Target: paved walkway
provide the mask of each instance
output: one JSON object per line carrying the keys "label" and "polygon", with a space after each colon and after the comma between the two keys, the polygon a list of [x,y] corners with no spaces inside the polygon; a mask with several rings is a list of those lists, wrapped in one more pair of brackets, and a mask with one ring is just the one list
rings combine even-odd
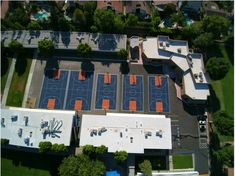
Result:
{"label": "paved walkway", "polygon": [[9,70],[8,76],[5,87],[3,94],[1,103],[1,107],[4,107],[6,104],[6,102],[8,94],[10,87],[14,72],[15,68],[17,54],[16,56],[15,54],[12,60],[12,63]]}
{"label": "paved walkway", "polygon": [[29,91],[31,83],[33,76],[33,74],[36,63],[38,55],[37,51],[35,51],[33,57],[33,59],[29,73],[26,86],[23,99],[22,106],[23,107],[24,107],[25,109],[27,100],[29,93]]}

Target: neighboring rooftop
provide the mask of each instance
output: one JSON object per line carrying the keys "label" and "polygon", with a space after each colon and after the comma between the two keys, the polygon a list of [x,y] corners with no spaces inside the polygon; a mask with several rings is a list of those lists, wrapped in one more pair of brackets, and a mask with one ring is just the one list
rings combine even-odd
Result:
{"label": "neighboring rooftop", "polygon": [[208,77],[205,71],[202,54],[198,53],[193,53],[189,50],[187,41],[175,40],[169,39],[169,36],[160,36],[156,37],[148,37],[144,40],[143,45],[143,54],[148,58],[154,60],[170,60],[176,64],[184,73],[184,86],[183,86],[185,94],[195,100],[206,100],[209,95]]}
{"label": "neighboring rooftop", "polygon": [[127,35],[111,34],[90,33],[82,32],[62,32],[48,31],[42,30],[40,31],[2,31],[2,41],[4,41],[4,45],[7,46],[11,40],[16,40],[22,43],[25,48],[37,48],[38,42],[39,41],[44,39],[48,39],[52,40],[56,49],[76,49],[79,43],[88,43],[91,47],[93,51],[116,52],[123,48],[126,49]]}
{"label": "neighboring rooftop", "polygon": [[169,118],[165,118],[165,115],[157,115],[135,114],[109,113],[106,115],[84,115],[82,116],[80,136],[80,147],[88,144],[96,146],[104,145],[108,147],[108,152],[112,152],[123,150],[127,151],[127,153],[144,153],[144,149],[172,149],[171,130],[171,121]]}
{"label": "neighboring rooftop", "polygon": [[70,145],[71,135],[72,130],[73,118],[76,112],[70,111],[48,110],[37,109],[15,108],[10,107],[9,109],[1,109],[1,138],[9,139],[9,144],[18,146],[34,148],[38,148],[41,141],[50,141],[53,145],[53,143],[62,144],[69,146]]}
{"label": "neighboring rooftop", "polygon": [[118,14],[124,13],[123,12],[123,2],[119,0],[115,1],[105,0],[99,0],[101,1],[97,1],[97,9],[108,9],[116,11],[114,12]]}

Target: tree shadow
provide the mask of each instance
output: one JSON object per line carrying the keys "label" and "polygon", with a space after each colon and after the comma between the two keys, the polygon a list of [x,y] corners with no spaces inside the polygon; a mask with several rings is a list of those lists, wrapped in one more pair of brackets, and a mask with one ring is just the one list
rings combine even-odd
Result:
{"label": "tree shadow", "polygon": [[162,65],[157,66],[147,65],[144,64],[143,66],[144,68],[147,72],[147,73],[152,74],[162,74],[163,73],[162,66]]}
{"label": "tree shadow", "polygon": [[109,67],[111,63],[108,61],[104,61],[100,63],[104,66],[105,66]]}
{"label": "tree shadow", "polygon": [[67,49],[68,47],[68,46],[70,43],[70,37],[71,33],[69,32],[61,32],[61,39],[63,43],[66,47]]}
{"label": "tree shadow", "polygon": [[15,70],[19,76],[23,75],[25,73],[27,66],[27,57],[24,52],[23,53],[19,53],[16,61]]}
{"label": "tree shadow", "polygon": [[209,84],[210,95],[208,99],[208,111],[211,113],[213,113],[219,110],[220,110],[221,104],[220,106],[220,101],[216,95],[216,94],[212,86],[210,85]]}
{"label": "tree shadow", "polygon": [[123,74],[128,74],[130,72],[129,63],[125,62],[122,62],[120,65],[120,72]]}
{"label": "tree shadow", "polygon": [[234,65],[234,37],[231,37],[226,41],[225,46],[225,50],[227,51],[229,59],[231,64]]}
{"label": "tree shadow", "polygon": [[2,53],[4,52],[2,50],[1,57],[1,76],[4,76],[6,73],[8,69],[9,65],[9,61],[7,57],[6,58],[6,53]]}
{"label": "tree shadow", "polygon": [[44,71],[44,75],[49,78],[50,78],[50,79],[54,77],[53,73],[55,73],[51,70],[58,69],[59,69],[59,60],[55,58],[51,57],[52,58],[48,58],[46,64]]}
{"label": "tree shadow", "polygon": [[95,69],[94,64],[89,60],[85,60],[81,62],[81,69],[86,72],[85,77],[90,77],[93,73]]}

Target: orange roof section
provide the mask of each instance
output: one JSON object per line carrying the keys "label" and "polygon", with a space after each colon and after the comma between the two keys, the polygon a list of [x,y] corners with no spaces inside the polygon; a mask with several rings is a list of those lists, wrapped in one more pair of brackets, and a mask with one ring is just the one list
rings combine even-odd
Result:
{"label": "orange roof section", "polygon": [[134,100],[130,100],[129,105],[129,110],[133,112],[137,111],[136,110],[136,101]]}
{"label": "orange roof section", "polygon": [[55,99],[48,99],[48,101],[47,108],[50,109],[54,109],[55,105]]}
{"label": "orange roof section", "polygon": [[155,76],[155,85],[157,86],[161,86],[162,82],[161,84],[161,76]]}
{"label": "orange roof section", "polygon": [[77,100],[75,101],[74,110],[76,110],[77,111],[82,109],[82,100]]}
{"label": "orange roof section", "polygon": [[121,1],[115,1],[117,0],[113,1],[108,1],[104,0],[106,1],[97,1],[97,9],[103,9],[108,7],[106,6],[111,6],[116,11],[120,13],[123,13],[123,2]]}
{"label": "orange roof section", "polygon": [[156,104],[156,111],[159,112],[163,112],[163,106],[162,101],[157,101]]}
{"label": "orange roof section", "polygon": [[61,74],[60,69],[56,69],[55,71],[54,69],[54,79],[59,79],[60,77],[60,72]]}
{"label": "orange roof section", "polygon": [[104,76],[104,83],[106,84],[110,84],[111,82],[111,77],[109,73],[106,73]]}
{"label": "orange roof section", "polygon": [[106,110],[109,109],[109,99],[103,99],[102,102],[102,109]]}
{"label": "orange roof section", "polygon": [[81,80],[85,80],[85,72],[81,70],[79,73],[78,79]]}
{"label": "orange roof section", "polygon": [[136,83],[136,75],[130,75],[130,83],[131,85],[135,85]]}

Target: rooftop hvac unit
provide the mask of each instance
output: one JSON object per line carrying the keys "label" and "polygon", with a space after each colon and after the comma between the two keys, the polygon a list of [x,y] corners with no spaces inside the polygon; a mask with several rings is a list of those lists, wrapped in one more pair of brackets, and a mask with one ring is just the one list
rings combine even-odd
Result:
{"label": "rooftop hvac unit", "polygon": [[158,130],[156,133],[156,136],[160,136],[158,137],[162,138],[162,130]]}
{"label": "rooftop hvac unit", "polygon": [[13,122],[17,121],[18,117],[18,115],[12,115],[11,118],[12,122]]}
{"label": "rooftop hvac unit", "polygon": [[178,48],[177,51],[179,53],[181,53],[181,48]]}
{"label": "rooftop hvac unit", "polygon": [[188,55],[188,58],[191,62],[192,60],[192,56],[190,55]]}
{"label": "rooftop hvac unit", "polygon": [[29,138],[27,137],[28,138],[24,138],[24,140],[25,144],[29,144]]}
{"label": "rooftop hvac unit", "polygon": [[163,46],[163,42],[159,42],[160,46],[162,47]]}
{"label": "rooftop hvac unit", "polygon": [[195,73],[194,76],[195,80],[196,79],[198,78],[198,74]]}
{"label": "rooftop hvac unit", "polygon": [[22,134],[23,130],[24,129],[20,128],[18,130],[18,136],[21,137],[22,137]]}
{"label": "rooftop hvac unit", "polygon": [[100,135],[108,130],[104,127],[102,127],[102,128],[98,130],[98,134]]}
{"label": "rooftop hvac unit", "polygon": [[169,42],[166,42],[166,46],[169,47]]}
{"label": "rooftop hvac unit", "polygon": [[163,50],[167,49],[165,48],[167,47],[163,46]]}
{"label": "rooftop hvac unit", "polygon": [[92,137],[93,135],[97,135],[97,130],[96,129],[92,129],[90,132],[90,136]]}
{"label": "rooftop hvac unit", "polygon": [[123,133],[121,131],[120,133],[120,138],[124,137],[123,136]]}
{"label": "rooftop hvac unit", "polygon": [[199,72],[199,77],[202,78],[202,72]]}
{"label": "rooftop hvac unit", "polygon": [[149,136],[152,136],[152,132],[148,131],[146,133],[145,131],[145,136],[146,140]]}
{"label": "rooftop hvac unit", "polygon": [[203,77],[201,77],[200,80],[200,82],[203,82]]}
{"label": "rooftop hvac unit", "polygon": [[28,116],[24,116],[25,126],[28,126]]}
{"label": "rooftop hvac unit", "polygon": [[5,118],[1,118],[1,126],[4,127],[5,127],[4,121],[5,123]]}

